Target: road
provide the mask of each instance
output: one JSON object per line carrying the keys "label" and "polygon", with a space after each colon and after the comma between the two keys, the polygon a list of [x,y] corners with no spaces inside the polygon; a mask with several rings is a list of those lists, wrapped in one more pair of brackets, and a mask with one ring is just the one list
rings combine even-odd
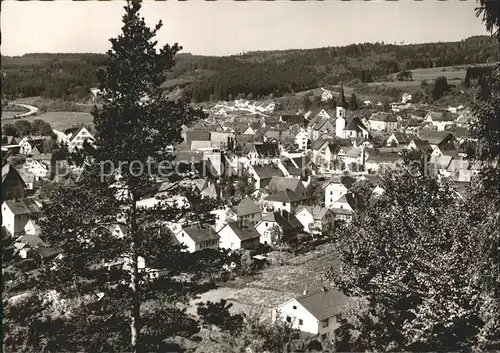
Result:
{"label": "road", "polygon": [[29,110],[28,112],[13,116],[9,117],[2,117],[2,120],[14,119],[21,118],[33,115],[36,115],[39,109],[36,107],[31,105],[20,103],[16,103],[14,102],[9,104],[19,106]]}

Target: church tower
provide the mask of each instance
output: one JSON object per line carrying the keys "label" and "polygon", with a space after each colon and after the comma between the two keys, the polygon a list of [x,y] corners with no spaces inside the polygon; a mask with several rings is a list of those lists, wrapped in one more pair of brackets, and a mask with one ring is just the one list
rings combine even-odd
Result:
{"label": "church tower", "polygon": [[339,100],[336,107],[336,116],[337,118],[341,117],[345,119],[345,110],[346,106],[347,106],[345,97],[344,92],[343,84],[341,84],[339,96]]}
{"label": "church tower", "polygon": [[341,84],[339,101],[336,107],[336,116],[335,125],[336,136],[340,138],[344,138],[344,131],[346,124],[345,115],[345,111],[346,101],[345,99],[343,85],[342,86]]}

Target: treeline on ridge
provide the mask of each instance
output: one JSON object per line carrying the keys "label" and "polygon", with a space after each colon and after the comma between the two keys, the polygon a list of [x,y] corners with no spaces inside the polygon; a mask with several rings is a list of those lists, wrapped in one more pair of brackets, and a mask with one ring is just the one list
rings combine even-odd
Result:
{"label": "treeline on ridge", "polygon": [[[364,82],[385,81],[389,74],[404,70],[494,62],[499,53],[495,40],[487,36],[476,36],[457,42],[399,45],[376,43],[353,44],[348,46],[301,50],[254,52],[224,57],[202,56],[187,54],[177,54],[177,64],[168,76],[170,89],[182,85],[185,98],[195,102],[213,99],[234,99],[239,95],[251,95],[255,98],[273,95],[280,96],[287,92],[295,92],[339,83],[357,78]],[[29,54],[19,57],[2,57],[3,95],[11,99],[22,96],[40,96],[47,98],[79,100],[88,99],[90,88],[96,86],[95,71],[102,66],[105,59],[105,54]]]}

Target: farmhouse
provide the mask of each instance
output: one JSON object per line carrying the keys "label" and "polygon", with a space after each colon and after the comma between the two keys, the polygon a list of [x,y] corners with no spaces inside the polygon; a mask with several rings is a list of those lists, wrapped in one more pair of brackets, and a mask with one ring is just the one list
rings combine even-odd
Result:
{"label": "farmhouse", "polygon": [[243,249],[251,249],[259,245],[260,234],[255,230],[251,224],[240,224],[237,222],[231,222],[226,225],[218,232],[220,239],[220,248],[232,250]]}
{"label": "farmhouse", "polygon": [[304,292],[304,295],[294,298],[280,305],[272,310],[272,322],[280,321],[288,323],[294,328],[307,333],[317,336],[323,340],[333,339],[335,329],[340,325],[336,319],[337,315],[348,300],[343,294],[333,289],[322,288],[322,290],[312,293]]}

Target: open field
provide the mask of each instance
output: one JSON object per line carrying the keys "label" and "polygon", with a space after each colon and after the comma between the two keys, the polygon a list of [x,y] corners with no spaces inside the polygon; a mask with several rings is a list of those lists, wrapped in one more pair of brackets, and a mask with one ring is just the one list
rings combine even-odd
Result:
{"label": "open field", "polygon": [[[10,122],[13,122],[17,120],[12,120],[13,117],[17,115],[21,114],[21,112],[9,111],[2,111],[1,118],[4,119],[10,119]],[[7,123],[7,121],[4,122]]]}
{"label": "open field", "polygon": [[264,311],[264,320],[270,316],[269,310],[286,301],[294,297],[302,295],[304,290],[314,292],[322,288],[321,277],[328,268],[330,266],[338,267],[338,261],[337,256],[333,251],[326,254],[299,266],[283,265],[274,265],[266,268],[257,275],[247,280],[241,279],[228,283],[226,286],[211,290],[203,294],[197,299],[192,302],[187,311],[194,314],[196,311],[196,303],[203,301],[209,301],[216,302],[222,299],[225,299],[232,303],[234,312],[243,312],[254,309]]}
{"label": "open field", "polygon": [[93,125],[93,117],[90,113],[70,112],[49,112],[34,116],[12,120],[8,120],[4,123],[13,123],[20,120],[26,120],[31,122],[37,119],[41,119],[47,122],[51,125],[53,129],[59,130],[61,131],[69,128],[77,124],[88,124]]}

